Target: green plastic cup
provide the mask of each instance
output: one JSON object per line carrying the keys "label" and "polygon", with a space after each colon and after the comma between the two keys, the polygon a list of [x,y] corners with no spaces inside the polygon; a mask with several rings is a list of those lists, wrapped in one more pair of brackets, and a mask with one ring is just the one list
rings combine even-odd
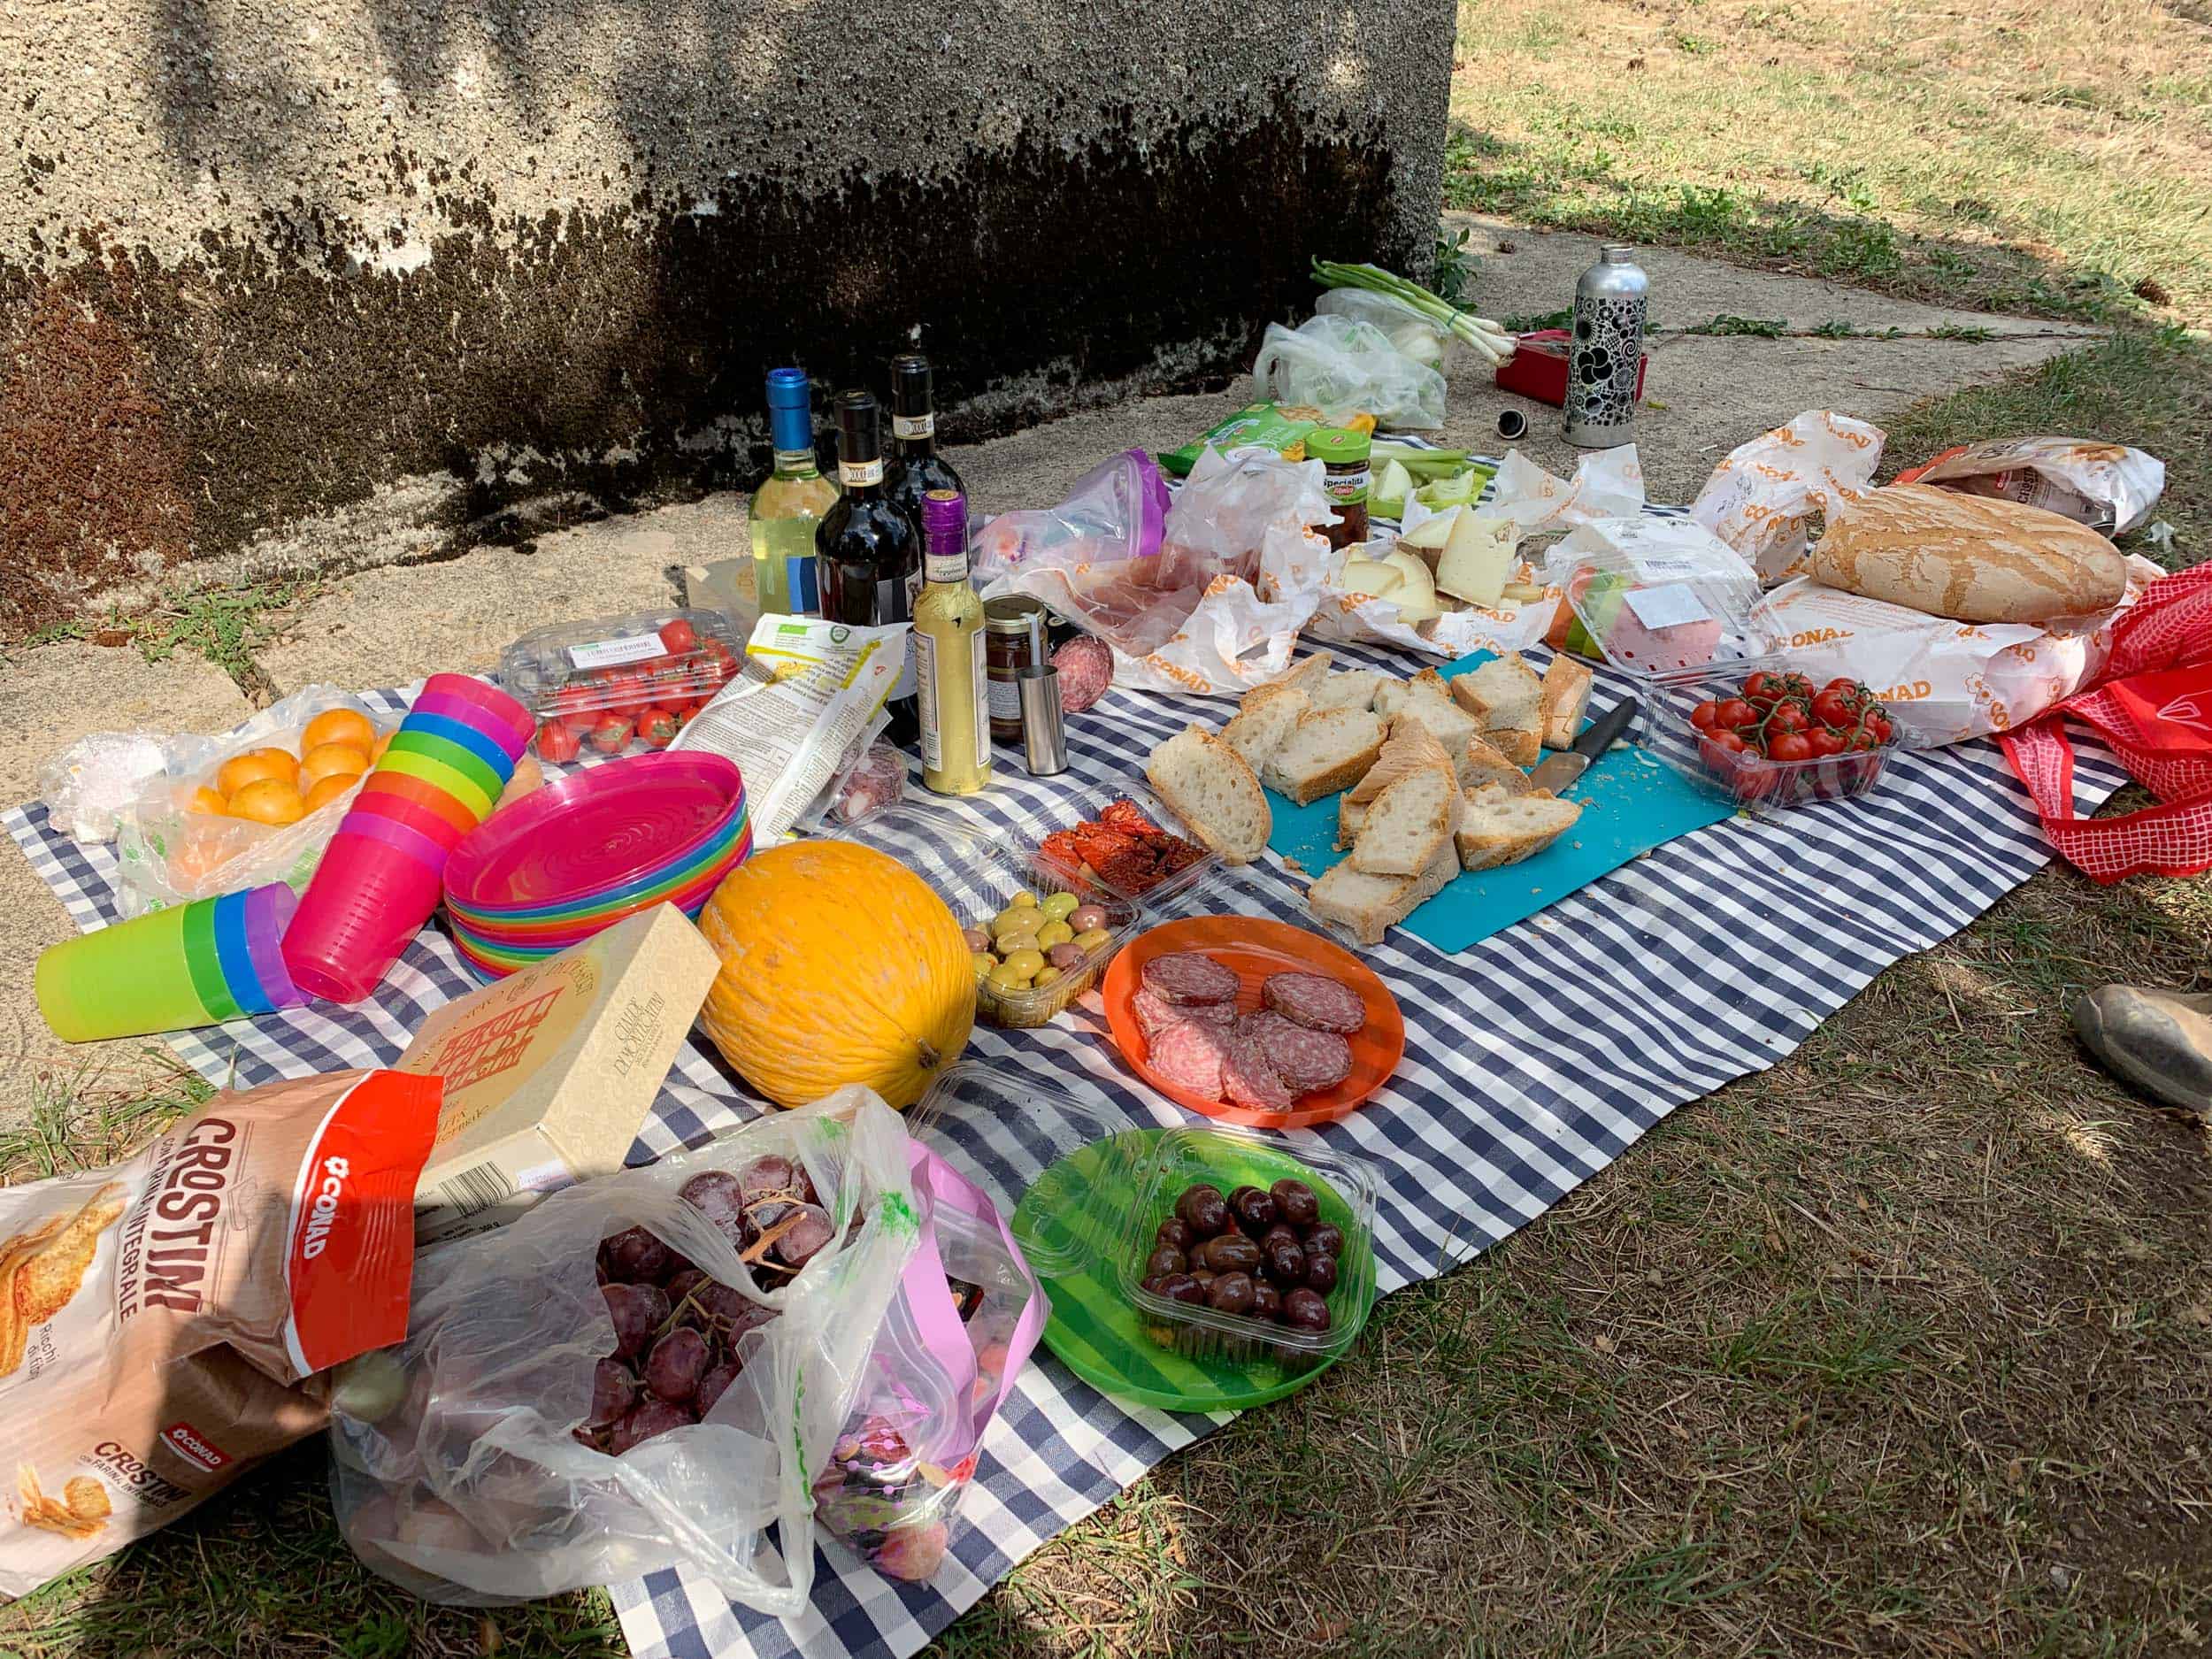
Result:
{"label": "green plastic cup", "polygon": [[186,918],[191,907],[180,904],[50,946],[39,956],[35,971],[35,995],[43,1017],[58,1036],[67,1041],[83,1041],[192,1028],[218,1023],[198,992],[186,941]]}

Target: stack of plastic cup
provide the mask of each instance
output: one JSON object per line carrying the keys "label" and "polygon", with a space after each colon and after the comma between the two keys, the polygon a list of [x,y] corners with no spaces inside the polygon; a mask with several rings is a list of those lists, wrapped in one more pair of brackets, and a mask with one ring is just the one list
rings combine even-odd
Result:
{"label": "stack of plastic cup", "polygon": [[555,954],[645,909],[667,902],[695,918],[724,877],[750,853],[751,833],[741,774],[723,757],[672,750],[614,761],[550,783],[470,836],[447,863],[444,887],[449,924],[457,949],[477,972],[492,979]]}
{"label": "stack of plastic cup", "polygon": [[535,726],[524,705],[498,689],[466,675],[433,675],[367,779],[326,851],[284,940],[284,956],[295,981],[311,994],[340,1002],[357,1002],[375,987],[436,907],[446,859],[459,841],[489,817]]}
{"label": "stack of plastic cup", "polygon": [[289,887],[278,883],[165,909],[54,945],[40,954],[35,972],[35,993],[42,1012],[55,1033],[65,1041],[81,1041],[193,1028],[298,1005],[306,998],[288,972],[280,945],[297,902]]}

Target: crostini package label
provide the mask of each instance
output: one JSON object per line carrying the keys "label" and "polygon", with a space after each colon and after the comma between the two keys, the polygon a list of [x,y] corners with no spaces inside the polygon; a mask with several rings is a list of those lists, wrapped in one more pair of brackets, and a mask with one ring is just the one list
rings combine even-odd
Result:
{"label": "crostini package label", "polygon": [[105,1169],[0,1189],[0,1468],[8,1485],[0,1532],[0,1594],[20,1595],[172,1521],[262,1458],[321,1427],[327,1409],[312,1374],[404,1336],[412,1271],[414,1190],[438,1121],[442,1079],[379,1071],[336,1073],[219,1095],[125,1162]]}

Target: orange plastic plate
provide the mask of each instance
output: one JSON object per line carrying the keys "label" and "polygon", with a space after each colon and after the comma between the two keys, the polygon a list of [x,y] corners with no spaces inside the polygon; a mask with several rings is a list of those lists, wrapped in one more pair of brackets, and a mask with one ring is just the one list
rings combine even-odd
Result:
{"label": "orange plastic plate", "polygon": [[[1393,1075],[1404,1052],[1404,1025],[1399,1005],[1382,980],[1348,952],[1323,936],[1290,924],[1259,918],[1220,915],[1181,918],[1156,927],[1130,941],[1112,958],[1101,990],[1110,1033],[1124,1060],[1156,1090],[1195,1113],[1254,1127],[1287,1130],[1335,1121],[1356,1109]],[[1184,951],[1201,951],[1234,972],[1240,981],[1236,1004],[1240,1014],[1260,1008],[1263,980],[1276,973],[1307,971],[1337,979],[1356,992],[1366,1008],[1367,1022],[1361,1031],[1348,1036],[1354,1064],[1346,1080],[1332,1088],[1302,1096],[1292,1110],[1278,1113],[1251,1110],[1221,1100],[1207,1100],[1164,1079],[1148,1065],[1148,1044],[1133,1007],[1143,964],[1156,957]]]}

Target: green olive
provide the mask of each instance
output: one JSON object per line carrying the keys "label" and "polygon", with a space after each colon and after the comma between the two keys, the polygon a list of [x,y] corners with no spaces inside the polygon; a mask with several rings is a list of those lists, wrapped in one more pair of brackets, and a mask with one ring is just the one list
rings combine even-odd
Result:
{"label": "green olive", "polygon": [[1033,988],[1041,988],[1053,984],[1064,977],[1061,970],[1048,964],[1037,973],[1033,981]]}
{"label": "green olive", "polygon": [[1051,946],[1071,941],[1074,936],[1072,928],[1064,920],[1055,920],[1046,924],[1035,935],[1037,946],[1041,949],[1048,950]]}
{"label": "green olive", "polygon": [[1041,949],[1039,942],[1039,928],[1017,928],[1000,934],[995,941],[994,948],[999,957],[1003,958],[1021,949]]}
{"label": "green olive", "polygon": [[1029,907],[1010,906],[993,916],[988,925],[988,931],[995,936],[1012,930],[1017,925],[1041,926],[1043,919],[1040,912]]}
{"label": "green olive", "polygon": [[1046,964],[1045,956],[1040,949],[1030,948],[1017,949],[1006,956],[1002,965],[1018,975],[1024,981],[1031,980]]}
{"label": "green olive", "polygon": [[1028,907],[1036,907],[1040,904],[1037,895],[1030,891],[1024,890],[1017,893],[1010,902],[1010,907],[1017,908]]}
{"label": "green olive", "polygon": [[987,981],[991,987],[1001,992],[1011,992],[1027,988],[1030,978],[1017,972],[1011,962],[995,966],[987,976]]}
{"label": "green olive", "polygon": [[1078,896],[1071,893],[1062,892],[1047,896],[1041,902],[1041,908],[1052,921],[1064,921],[1079,905]]}
{"label": "green olive", "polygon": [[1105,928],[1099,928],[1073,935],[1072,942],[1083,949],[1087,953],[1102,947],[1110,942],[1112,934]]}
{"label": "green olive", "polygon": [[986,978],[998,964],[998,959],[987,951],[979,950],[973,953],[972,958],[976,978],[980,980]]}

